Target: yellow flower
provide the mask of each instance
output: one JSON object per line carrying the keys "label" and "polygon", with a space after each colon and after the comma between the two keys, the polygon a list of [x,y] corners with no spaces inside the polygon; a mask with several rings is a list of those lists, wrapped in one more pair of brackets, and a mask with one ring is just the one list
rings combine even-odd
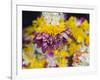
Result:
{"label": "yellow flower", "polygon": [[71,44],[72,40],[71,38],[68,38],[67,41],[68,44]]}
{"label": "yellow flower", "polygon": [[28,44],[30,45],[26,48],[23,48],[23,58],[26,62],[30,62],[33,58],[33,54],[34,54],[32,47],[32,44]]}
{"label": "yellow flower", "polygon": [[66,20],[66,26],[70,29],[72,36],[78,41],[76,42],[82,43],[80,42],[84,42],[84,40],[86,37],[86,32],[82,31],[85,30],[87,30],[89,26],[87,21],[84,21],[79,28],[76,24],[76,17],[71,16],[68,20],[67,22]]}
{"label": "yellow flower", "polygon": [[79,45],[74,42],[73,43],[72,42],[68,48],[69,55],[71,56],[77,51],[81,48],[81,45]]}
{"label": "yellow flower", "polygon": [[66,22],[65,22],[67,27],[70,29],[74,28],[75,26],[76,28],[76,17],[71,16]]}
{"label": "yellow flower", "polygon": [[43,16],[39,17],[38,16],[37,20],[33,20],[32,23],[33,26],[36,27],[46,24],[46,23]]}
{"label": "yellow flower", "polygon": [[22,31],[24,31],[24,35],[29,35],[33,33],[34,31],[34,27],[30,26],[29,26]]}
{"label": "yellow flower", "polygon": [[29,69],[30,68],[44,68],[46,61],[45,59],[41,60],[37,60],[36,58],[33,58],[30,63]]}
{"label": "yellow flower", "polygon": [[59,67],[66,67],[67,66],[67,62],[68,62],[66,58],[60,58],[59,57],[58,62]]}
{"label": "yellow flower", "polygon": [[89,30],[89,24],[87,20],[85,20],[80,26],[80,28],[84,30],[85,31]]}
{"label": "yellow flower", "polygon": [[54,56],[59,57],[64,57],[64,58],[68,56],[69,56],[67,51],[63,50],[59,51],[60,50],[54,50]]}
{"label": "yellow flower", "polygon": [[86,38],[85,44],[86,42],[86,45],[89,45],[90,39],[88,35]]}
{"label": "yellow flower", "polygon": [[60,33],[65,30],[65,25],[64,21],[60,21],[59,24],[60,25],[47,24],[46,21],[45,21],[43,16],[37,19],[38,20],[33,21],[33,26],[35,26],[35,31],[37,32],[41,32],[42,33],[43,32],[48,34],[54,36]]}
{"label": "yellow flower", "polygon": [[63,50],[61,50],[60,55],[61,57],[65,57],[69,56],[67,51]]}
{"label": "yellow flower", "polygon": [[46,61],[47,60],[43,59],[39,61],[39,67],[42,68],[45,66]]}
{"label": "yellow flower", "polygon": [[54,56],[59,56],[59,51],[58,50],[54,50]]}
{"label": "yellow flower", "polygon": [[36,58],[32,58],[32,61],[31,59],[30,64],[28,68],[36,68],[38,64]]}
{"label": "yellow flower", "polygon": [[83,29],[76,27],[74,28],[73,29],[72,27],[71,32],[73,36],[77,41],[78,42],[80,43],[83,42],[86,37],[86,33],[81,30]]}

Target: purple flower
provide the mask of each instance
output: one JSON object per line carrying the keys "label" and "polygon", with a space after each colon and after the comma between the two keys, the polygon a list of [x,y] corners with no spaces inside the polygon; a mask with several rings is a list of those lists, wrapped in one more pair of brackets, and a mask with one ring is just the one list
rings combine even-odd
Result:
{"label": "purple flower", "polygon": [[49,50],[52,51],[54,49],[60,48],[59,47],[67,42],[67,37],[64,37],[67,36],[68,33],[69,35],[69,31],[68,30],[64,30],[66,31],[62,32],[64,35],[65,33],[65,36],[61,35],[63,34],[59,34],[55,36],[51,36],[45,33],[36,33],[34,34],[35,36],[33,40],[34,43],[37,44],[37,47],[41,48],[44,54],[45,53],[47,49],[48,52]]}

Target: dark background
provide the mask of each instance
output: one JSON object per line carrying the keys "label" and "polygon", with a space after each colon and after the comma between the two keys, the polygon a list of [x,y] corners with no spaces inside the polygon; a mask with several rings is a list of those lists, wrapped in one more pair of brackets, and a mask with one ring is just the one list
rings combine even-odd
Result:
{"label": "dark background", "polygon": [[[39,12],[33,11],[22,11],[22,28],[24,28],[28,26],[32,25],[32,20],[36,20],[38,16],[39,17],[40,17],[42,12],[37,11]],[[67,19],[71,16],[76,16],[74,17],[81,18],[82,17],[88,20],[89,22],[89,14],[81,13],[83,14],[77,13],[64,13],[65,15],[66,20]]]}
{"label": "dark background", "polygon": [[32,20],[36,20],[38,16],[39,18],[41,16],[41,12],[31,11],[22,11],[22,27],[24,28],[30,25],[32,25]]}

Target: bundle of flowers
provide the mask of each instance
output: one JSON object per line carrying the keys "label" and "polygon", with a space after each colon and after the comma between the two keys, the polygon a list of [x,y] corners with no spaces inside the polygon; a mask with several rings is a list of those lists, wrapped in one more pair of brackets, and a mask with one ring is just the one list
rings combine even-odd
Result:
{"label": "bundle of flowers", "polygon": [[36,68],[40,68],[61,67],[66,67],[73,66],[71,67],[78,66],[88,66],[89,64],[89,24],[88,20],[83,17],[82,18],[78,18],[74,16],[70,16],[68,19],[64,19],[64,14],[60,13],[60,15],[57,14],[59,13],[54,13],[44,12],[41,17],[39,17],[35,20],[32,21],[32,25],[28,27],[23,30],[23,54],[22,67],[26,69]]}

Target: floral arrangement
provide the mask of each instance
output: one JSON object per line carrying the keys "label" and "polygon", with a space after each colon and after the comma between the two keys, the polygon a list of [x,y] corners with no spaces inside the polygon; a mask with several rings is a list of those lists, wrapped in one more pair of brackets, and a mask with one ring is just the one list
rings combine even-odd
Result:
{"label": "floral arrangement", "polygon": [[78,18],[74,16],[71,16],[67,19],[66,20],[63,13],[58,13],[42,12],[42,15],[35,20],[32,21],[32,25],[27,27],[24,29],[23,30],[23,45],[22,50],[23,54],[22,59],[22,68],[25,69],[40,68],[63,67],[67,67],[84,66],[88,66],[89,64],[89,21],[83,17],[82,18]]}

